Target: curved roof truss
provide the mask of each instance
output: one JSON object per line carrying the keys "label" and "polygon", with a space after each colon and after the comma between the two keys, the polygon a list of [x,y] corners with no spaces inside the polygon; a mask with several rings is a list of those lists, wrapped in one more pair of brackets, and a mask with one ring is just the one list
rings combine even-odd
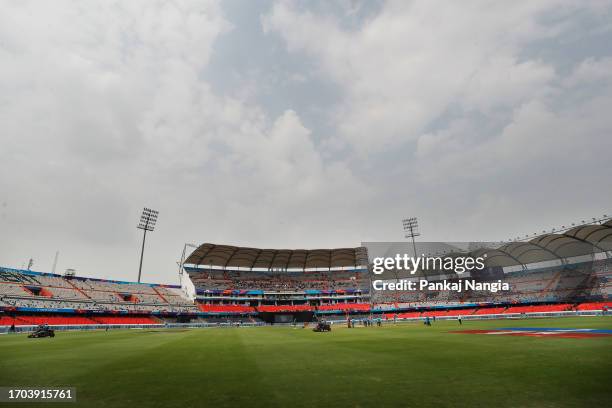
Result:
{"label": "curved roof truss", "polygon": [[186,258],[185,264],[227,268],[230,267],[247,268],[251,269],[258,268],[271,270],[278,269],[282,270],[291,269],[305,269],[347,267],[356,267],[368,265],[367,249],[362,247],[354,248],[322,249],[305,250],[301,249],[290,250],[286,249],[263,249],[206,243],[201,245]]}

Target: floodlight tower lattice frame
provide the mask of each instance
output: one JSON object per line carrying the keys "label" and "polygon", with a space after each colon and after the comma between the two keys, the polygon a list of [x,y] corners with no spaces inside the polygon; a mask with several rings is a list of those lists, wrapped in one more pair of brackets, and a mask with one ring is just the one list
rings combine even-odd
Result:
{"label": "floodlight tower lattice frame", "polygon": [[138,276],[138,283],[142,282],[141,281],[141,276],[143,260],[146,237],[147,232],[149,231],[153,232],[154,230],[157,219],[159,212],[155,210],[145,207],[141,215],[140,221],[137,228],[143,230],[143,238],[141,252],[139,267]]}
{"label": "floodlight tower lattice frame", "polygon": [[[418,256],[416,250],[415,237],[420,236],[420,232],[418,230],[418,221],[416,217],[409,217],[411,218],[406,218],[402,220],[403,227],[405,235],[405,238],[411,238],[412,242],[414,256],[415,260]],[[423,273],[425,277],[427,276],[423,269]]]}
{"label": "floodlight tower lattice frame", "polygon": [[405,235],[405,238],[411,238],[413,247],[414,256],[416,259],[417,255],[415,240],[415,237],[421,236],[418,230],[418,221],[416,217],[407,218],[402,220],[403,227]]}

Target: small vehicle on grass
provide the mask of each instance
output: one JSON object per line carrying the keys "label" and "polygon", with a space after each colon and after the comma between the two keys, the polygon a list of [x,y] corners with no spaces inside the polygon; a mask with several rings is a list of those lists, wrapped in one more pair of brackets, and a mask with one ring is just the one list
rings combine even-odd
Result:
{"label": "small vehicle on grass", "polygon": [[328,322],[320,321],[320,323],[319,321],[314,329],[313,327],[313,331],[316,332],[330,332],[331,330],[331,326]]}
{"label": "small vehicle on grass", "polygon": [[28,338],[35,338],[50,337],[54,337],[55,333],[53,329],[49,328],[49,326],[45,325],[41,325],[36,328],[33,332],[28,335]]}

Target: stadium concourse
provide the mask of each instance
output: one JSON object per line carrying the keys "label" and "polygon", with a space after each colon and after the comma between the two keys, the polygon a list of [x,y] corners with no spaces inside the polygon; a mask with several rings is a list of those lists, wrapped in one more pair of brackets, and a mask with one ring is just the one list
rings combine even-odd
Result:
{"label": "stadium concourse", "polygon": [[[134,327],[190,325],[194,327],[235,324],[253,325],[306,322],[321,318],[328,320],[379,318],[386,320],[411,320],[433,317],[444,319],[488,319],[495,318],[591,315],[605,313],[612,305],[612,221],[606,223],[578,226],[563,233],[545,234],[528,241],[510,243],[493,248],[481,248],[467,254],[478,256],[487,252],[486,269],[470,277],[485,281],[502,281],[509,284],[511,291],[494,293],[481,291],[372,291],[371,261],[365,247],[307,250],[259,249],[204,243],[194,250],[184,262],[180,286],[113,281],[5,268],[0,268],[0,332],[10,329],[26,330],[40,324],[48,324],[60,328]],[[471,274],[459,275],[428,271],[427,279],[431,281],[460,281]],[[393,281],[423,278],[391,271],[375,277]]]}

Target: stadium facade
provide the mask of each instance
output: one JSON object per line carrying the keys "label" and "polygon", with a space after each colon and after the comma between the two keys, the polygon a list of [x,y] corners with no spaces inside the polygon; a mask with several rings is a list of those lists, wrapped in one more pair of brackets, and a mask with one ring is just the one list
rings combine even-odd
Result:
{"label": "stadium facade", "polygon": [[[486,256],[486,270],[462,275],[428,271],[426,278],[432,282],[460,282],[464,279],[477,279],[481,282],[502,282],[511,287],[510,291],[497,292],[470,290],[460,292],[447,290],[392,291],[372,290],[371,258],[376,249],[361,247],[310,250],[262,249],[204,243],[186,257],[182,270],[182,286],[148,284],[106,280],[5,268],[0,268],[0,330],[11,328],[26,329],[44,323],[60,327],[123,327],[185,324],[198,325],[287,323],[321,318],[334,320],[370,318],[397,319],[420,319],[425,317],[474,319],[530,316],[591,314],[606,312],[612,305],[612,220],[599,224],[582,225],[560,233],[542,235],[529,240],[452,252],[448,256]],[[413,275],[391,270],[376,278],[389,282],[422,279],[422,274]]]}
{"label": "stadium facade", "polygon": [[311,321],[314,313],[370,312],[370,300],[370,279],[368,267],[369,262],[366,248],[361,247],[353,248],[298,250],[247,248],[206,243],[197,248],[186,260],[184,268],[188,276],[189,286],[194,288],[195,299],[201,312],[220,313],[234,312],[258,316],[268,322]]}

